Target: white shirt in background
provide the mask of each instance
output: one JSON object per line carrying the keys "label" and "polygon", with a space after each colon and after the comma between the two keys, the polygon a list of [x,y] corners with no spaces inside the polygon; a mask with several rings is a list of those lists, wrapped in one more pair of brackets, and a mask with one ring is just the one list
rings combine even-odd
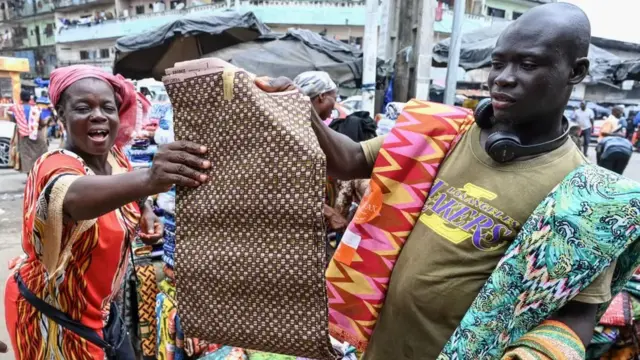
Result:
{"label": "white shirt in background", "polygon": [[591,109],[587,108],[583,110],[579,108],[574,111],[574,113],[573,120],[577,122],[580,126],[583,131],[592,127],[592,123],[591,122],[595,117],[594,113]]}

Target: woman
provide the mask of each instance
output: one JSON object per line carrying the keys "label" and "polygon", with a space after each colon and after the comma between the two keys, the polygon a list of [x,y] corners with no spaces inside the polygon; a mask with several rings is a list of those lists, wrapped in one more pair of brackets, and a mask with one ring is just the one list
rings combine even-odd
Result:
{"label": "woman", "polygon": [[91,66],[73,66],[55,70],[51,75],[50,91],[51,101],[67,130],[67,140],[64,148],[46,154],[38,160],[28,178],[24,201],[23,247],[26,255],[14,269],[7,283],[5,298],[6,323],[17,359],[104,359],[133,359],[133,350],[123,329],[119,309],[110,303],[119,289],[128,260],[131,242],[139,225],[141,238],[154,241],[161,237],[163,229],[146,198],[151,195],[168,190],[175,183],[182,186],[197,187],[208,178],[201,171],[210,167],[209,162],[202,159],[207,148],[188,142],[171,143],[160,148],[150,169],[133,171],[119,147],[129,142],[136,119],[136,97],[134,88],[121,77],[111,75]]}
{"label": "woman", "polygon": [[20,95],[21,100],[21,104],[14,104],[9,111],[9,112],[16,124],[17,132],[17,154],[18,158],[15,165],[15,168],[27,174],[33,166],[35,161],[48,150],[46,128],[47,123],[40,110],[35,104],[31,104],[31,95],[27,91],[22,91]]}
{"label": "woman", "polygon": [[294,80],[294,85],[298,87],[303,93],[309,97],[316,112],[321,120],[329,119],[337,101],[337,85],[333,82],[328,73],[321,71],[310,71],[299,74]]}

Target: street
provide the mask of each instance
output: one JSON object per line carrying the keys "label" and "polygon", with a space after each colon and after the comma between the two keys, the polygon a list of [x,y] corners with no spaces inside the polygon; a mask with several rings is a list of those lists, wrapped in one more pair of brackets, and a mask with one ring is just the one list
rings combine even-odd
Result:
{"label": "street", "polygon": [[[9,338],[4,323],[4,292],[5,282],[9,272],[7,265],[10,259],[20,255],[22,252],[20,241],[21,226],[22,218],[22,194],[26,175],[18,173],[12,170],[0,170],[0,294],[2,294],[2,301],[0,301],[0,340],[8,342]],[[640,182],[640,154],[634,153],[625,173],[625,176]],[[589,155],[591,161],[595,162],[595,152],[591,147]],[[0,359],[12,359],[12,354],[2,354]]]}

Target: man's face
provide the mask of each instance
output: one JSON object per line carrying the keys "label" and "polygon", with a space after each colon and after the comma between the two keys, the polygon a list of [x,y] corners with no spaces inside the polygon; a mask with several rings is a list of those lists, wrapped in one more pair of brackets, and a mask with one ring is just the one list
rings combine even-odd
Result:
{"label": "man's face", "polygon": [[585,110],[586,109],[586,105],[585,103],[581,103],[580,106],[581,110]]}
{"label": "man's face", "polygon": [[500,36],[492,55],[492,65],[488,79],[494,110],[495,119],[497,123],[516,124],[523,124],[533,122],[542,117],[548,116],[564,108],[566,104],[572,67],[567,58],[554,42],[554,36],[551,31],[533,32],[514,23]]}

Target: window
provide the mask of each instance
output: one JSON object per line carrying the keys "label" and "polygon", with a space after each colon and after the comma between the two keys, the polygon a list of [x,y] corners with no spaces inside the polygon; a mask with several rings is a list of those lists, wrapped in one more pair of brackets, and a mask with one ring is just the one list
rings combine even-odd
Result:
{"label": "window", "polygon": [[519,17],[523,15],[523,13],[519,12],[515,12],[514,10],[512,17],[513,20],[515,20],[519,18]]}
{"label": "window", "polygon": [[491,7],[487,7],[487,12],[488,16],[501,18],[505,18],[506,16],[506,11],[504,10]]}
{"label": "window", "polygon": [[143,5],[138,5],[140,6],[136,6],[136,15],[139,15],[144,14],[145,10],[145,6]]}
{"label": "window", "polygon": [[89,59],[89,55],[88,51],[80,51],[80,59],[83,60],[87,60]]}
{"label": "window", "polygon": [[110,57],[110,53],[109,49],[100,49],[100,58],[108,58]]}

